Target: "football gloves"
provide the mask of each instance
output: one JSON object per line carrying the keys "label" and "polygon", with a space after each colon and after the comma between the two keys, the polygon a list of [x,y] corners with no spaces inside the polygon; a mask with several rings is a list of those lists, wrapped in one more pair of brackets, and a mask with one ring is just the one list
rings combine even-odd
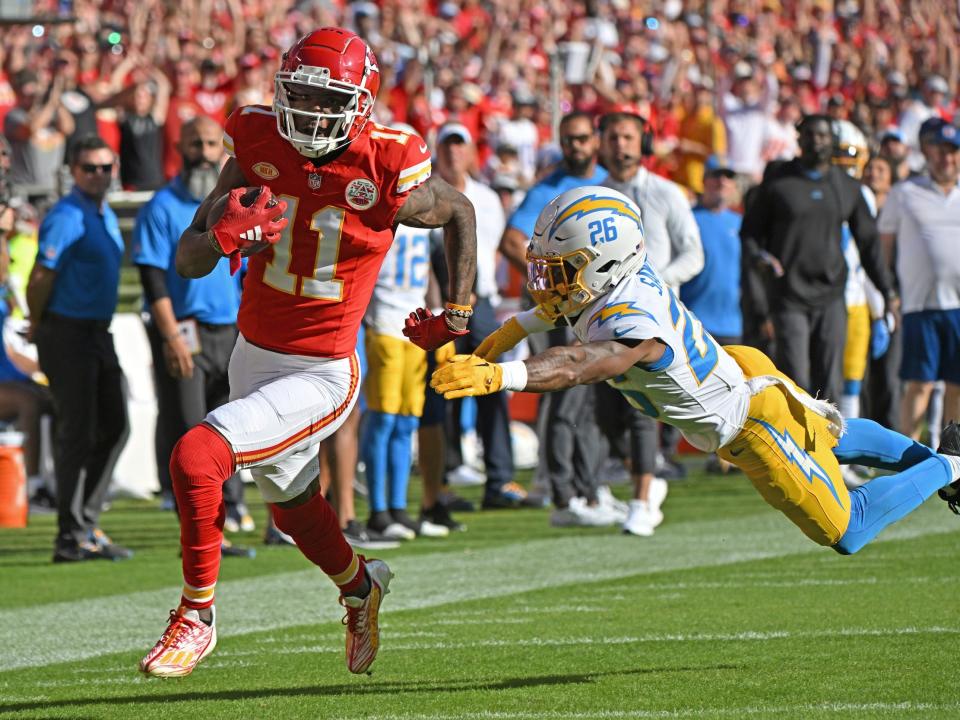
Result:
{"label": "football gloves", "polygon": [[221,217],[210,229],[210,235],[221,254],[230,258],[231,274],[235,273],[241,263],[240,257],[244,252],[262,248],[262,243],[274,244],[279,241],[281,232],[288,225],[288,219],[282,216],[286,209],[286,202],[279,200],[268,208],[268,204],[274,197],[269,188],[263,186],[255,201],[247,208],[242,204],[241,197],[250,190],[244,187],[236,188],[230,191],[228,200]]}
{"label": "football gloves", "polygon": [[445,313],[434,315],[427,308],[418,308],[415,312],[411,313],[406,321],[402,332],[410,341],[428,352],[435,350],[451,341],[468,333],[468,329],[460,330],[454,330],[448,325]]}
{"label": "football gloves", "polygon": [[889,348],[891,338],[891,334],[886,320],[880,318],[873,321],[871,328],[870,351],[870,357],[875,360],[880,358],[886,353]]}
{"label": "football gloves", "polygon": [[431,379],[430,386],[447,399],[453,399],[471,396],[481,396],[497,392],[502,388],[503,374],[501,366],[474,355],[454,355],[449,361],[434,372]]}
{"label": "football gloves", "polygon": [[528,336],[527,332],[514,316],[506,321],[503,325],[484,339],[474,352],[475,355],[487,360],[494,361],[505,352],[511,349]]}

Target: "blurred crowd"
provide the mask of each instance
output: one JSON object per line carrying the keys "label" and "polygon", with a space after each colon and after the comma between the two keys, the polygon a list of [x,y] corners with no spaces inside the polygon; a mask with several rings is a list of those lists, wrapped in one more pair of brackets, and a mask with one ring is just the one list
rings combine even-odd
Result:
{"label": "blurred crowd", "polygon": [[[222,122],[236,105],[271,102],[274,70],[282,53],[300,34],[319,26],[340,25],[354,29],[376,50],[383,78],[375,120],[408,124],[426,138],[447,120],[462,122],[477,140],[479,163],[489,178],[523,187],[532,182],[538,163],[557,159],[556,122],[572,109],[598,114],[626,105],[648,120],[656,138],[651,168],[699,194],[704,162],[711,155],[725,156],[746,185],[758,181],[766,161],[796,155],[794,125],[803,113],[823,112],[853,121],[875,142],[887,131],[903,131],[915,171],[921,163],[914,138],[921,122],[933,113],[951,119],[958,82],[957,7],[937,0],[737,0],[645,2],[641,0],[552,0],[548,2],[491,0],[316,2],[92,2],[80,0],[72,4],[72,23],[9,26],[0,30],[0,120],[16,109],[4,132],[13,142],[13,179],[35,195],[56,194],[65,179],[56,173],[71,139],[96,131],[120,154],[122,184],[128,189],[156,189],[179,170],[175,142],[183,122],[201,113]],[[58,5],[38,3],[37,13],[55,13]]]}

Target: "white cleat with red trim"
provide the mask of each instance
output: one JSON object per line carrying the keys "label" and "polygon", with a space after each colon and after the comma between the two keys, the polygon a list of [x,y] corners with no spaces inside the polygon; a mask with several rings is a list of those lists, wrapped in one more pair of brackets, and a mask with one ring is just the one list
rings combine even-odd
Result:
{"label": "white cleat with red trim", "polygon": [[340,604],[347,610],[342,622],[347,626],[346,635],[346,663],[349,671],[358,674],[366,672],[375,659],[379,648],[379,610],[384,595],[389,592],[388,586],[393,575],[386,563],[380,560],[371,560],[364,563],[371,587],[369,594],[364,598],[340,595]]}
{"label": "white cleat with red trim", "polygon": [[216,646],[217,638],[215,619],[215,609],[210,607],[214,613],[213,620],[209,626],[200,619],[198,611],[181,605],[178,609],[171,611],[168,625],[159,641],[140,663],[140,671],[153,677],[181,677],[190,674],[201,660],[211,653]]}

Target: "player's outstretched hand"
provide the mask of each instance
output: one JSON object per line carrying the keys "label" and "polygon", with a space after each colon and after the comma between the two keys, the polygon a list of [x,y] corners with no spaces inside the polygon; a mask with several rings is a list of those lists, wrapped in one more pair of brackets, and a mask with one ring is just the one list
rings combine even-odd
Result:
{"label": "player's outstretched hand", "polygon": [[430,385],[447,399],[487,395],[498,391],[502,388],[503,372],[499,364],[487,361],[475,355],[455,355],[445,364],[433,373]]}
{"label": "player's outstretched hand", "polygon": [[284,201],[276,199],[268,187],[262,185],[255,197],[249,188],[236,188],[230,191],[221,216],[210,228],[210,232],[222,255],[230,256],[237,251],[249,251],[265,243],[274,244],[279,241],[281,233],[288,223],[288,219],[282,216],[287,206]]}
{"label": "player's outstretched hand", "polygon": [[443,345],[456,338],[467,334],[467,329],[458,330],[451,327],[447,320],[446,312],[434,316],[428,308],[418,308],[415,312],[411,313],[405,322],[405,326],[402,332],[412,342],[428,352],[435,350]]}
{"label": "player's outstretched hand", "polygon": [[496,360],[505,352],[513,348],[522,340],[528,336],[527,332],[515,317],[509,319],[499,328],[484,339],[474,352],[477,356],[491,361]]}

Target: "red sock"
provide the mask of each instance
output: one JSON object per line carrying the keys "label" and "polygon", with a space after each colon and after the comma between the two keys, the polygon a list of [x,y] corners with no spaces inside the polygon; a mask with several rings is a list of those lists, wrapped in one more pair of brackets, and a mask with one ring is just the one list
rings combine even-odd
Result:
{"label": "red sock", "polygon": [[234,473],[234,454],[222,436],[207,425],[200,424],[188,431],[179,441],[171,454],[170,471],[180,519],[182,559],[184,586],[181,604],[196,609],[210,607],[213,603],[215,586],[220,566],[222,533],[225,516],[222,489],[224,482]]}
{"label": "red sock", "polygon": [[343,592],[349,593],[361,586],[365,578],[363,557],[356,555],[344,537],[336,513],[319,491],[308,503],[292,508],[284,508],[271,504],[272,516],[277,527],[292,537],[303,554],[326,573]]}

